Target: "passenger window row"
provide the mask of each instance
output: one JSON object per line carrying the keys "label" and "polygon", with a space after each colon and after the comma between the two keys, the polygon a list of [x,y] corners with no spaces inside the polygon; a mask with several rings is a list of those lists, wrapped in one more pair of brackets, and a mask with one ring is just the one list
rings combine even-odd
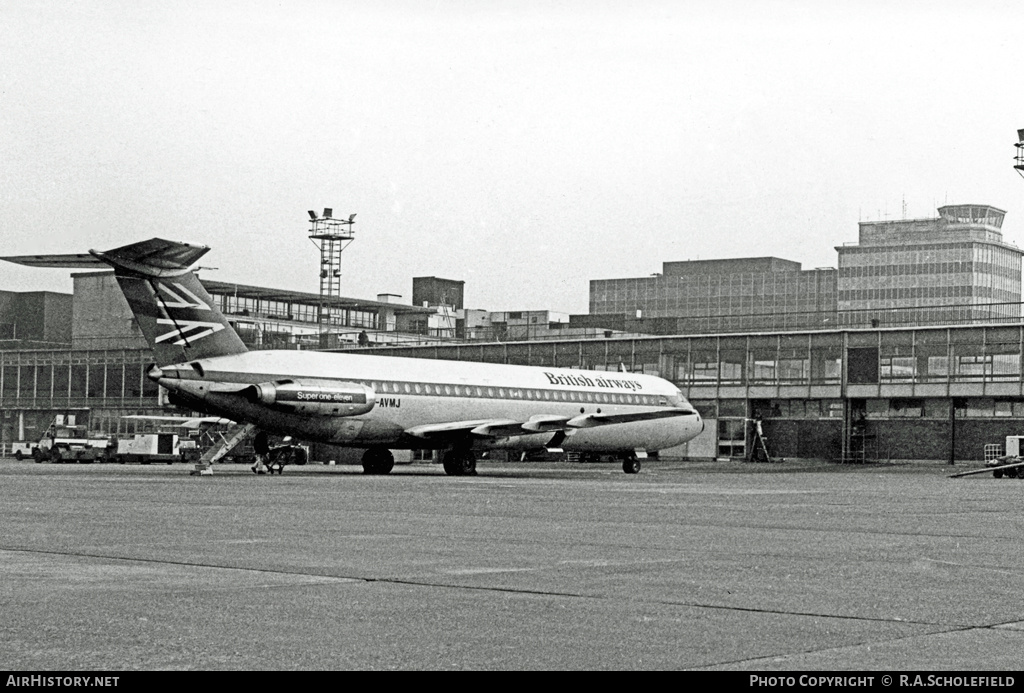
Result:
{"label": "passenger window row", "polygon": [[378,394],[396,394],[446,396],[500,399],[566,402],[635,404],[654,406],[665,403],[663,398],[652,395],[640,394],[611,393],[588,391],[573,391],[527,388],[511,388],[454,384],[443,384],[384,381],[363,381],[362,384],[370,388]]}

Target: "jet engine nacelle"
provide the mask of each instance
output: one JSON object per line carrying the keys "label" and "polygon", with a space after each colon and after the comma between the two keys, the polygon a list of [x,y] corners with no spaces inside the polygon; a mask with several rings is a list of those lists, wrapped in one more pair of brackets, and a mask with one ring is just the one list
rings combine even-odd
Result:
{"label": "jet engine nacelle", "polygon": [[364,414],[372,410],[376,402],[375,393],[370,388],[358,383],[327,380],[279,380],[273,382],[257,384],[248,389],[247,393],[253,400],[282,411],[331,416],[350,416]]}

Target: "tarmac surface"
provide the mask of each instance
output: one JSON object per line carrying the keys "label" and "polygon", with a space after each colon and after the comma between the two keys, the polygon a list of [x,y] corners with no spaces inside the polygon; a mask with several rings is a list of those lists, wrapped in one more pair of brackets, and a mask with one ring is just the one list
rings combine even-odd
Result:
{"label": "tarmac surface", "polygon": [[659,669],[753,671],[1020,671],[1024,644],[1023,481],[982,475],[950,480],[947,465],[863,466],[786,462],[773,464],[648,462],[635,477],[610,464],[479,463],[477,477],[446,477],[438,465],[402,465],[389,476],[364,476],[357,467],[288,467],[283,476],[256,476],[242,465],[218,465],[211,477],[188,476],[189,466],[55,465],[0,459],[0,668],[15,670]]}

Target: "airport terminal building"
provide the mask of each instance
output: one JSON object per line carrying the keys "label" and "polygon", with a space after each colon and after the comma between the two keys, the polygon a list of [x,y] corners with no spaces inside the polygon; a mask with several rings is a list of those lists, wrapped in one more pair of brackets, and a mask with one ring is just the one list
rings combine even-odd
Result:
{"label": "airport terminal building", "polygon": [[837,268],[802,269],[800,263],[773,257],[665,262],[661,273],[647,277],[590,281],[589,315],[572,316],[572,323],[649,334],[682,334],[893,325],[954,324],[989,319],[1016,319],[1020,317],[1022,250],[1005,242],[1001,230],[1006,212],[988,205],[964,204],[939,207],[937,218],[859,222],[858,241],[837,247]]}
{"label": "airport terminal building", "polygon": [[[608,284],[593,309],[616,311],[588,316],[595,321],[633,311],[630,320],[561,337],[556,329],[499,342],[456,337],[451,317],[431,307],[401,304],[384,295],[376,301],[337,299],[325,308],[319,295],[203,280],[205,285],[250,348],[347,349],[401,356],[650,373],[675,382],[708,423],[700,437],[662,455],[695,458],[745,458],[752,449],[752,421],[760,420],[772,457],[844,461],[913,460],[941,463],[984,460],[985,446],[1001,444],[1007,435],[1024,435],[1024,327],[1020,315],[1020,251],[1001,239],[1002,211],[984,205],[942,207],[939,219],[921,225],[920,245],[935,245],[932,249],[894,245],[892,228],[861,225],[860,243],[840,252],[839,269],[802,271],[798,264],[772,257],[668,264],[662,276],[649,279],[641,302],[639,280],[633,285]],[[6,450],[14,441],[38,439],[56,415],[72,415],[98,433],[124,435],[149,429],[153,423],[122,418],[127,415],[168,413],[158,387],[144,376],[152,357],[110,272],[77,274],[74,297],[0,295],[0,439]],[[917,277],[923,286],[967,287],[933,299],[917,316],[919,294],[901,293],[900,277]],[[719,320],[702,330],[679,329],[685,320],[713,318],[686,313],[713,296]],[[743,323],[744,317],[770,310],[763,318],[783,321],[785,312],[814,317],[815,325]],[[423,288],[452,298],[452,281],[426,277]],[[868,274],[885,294],[859,296],[859,283]],[[682,286],[698,292],[694,304],[669,297]],[[621,334],[618,328],[671,326],[676,330]],[[423,329],[438,326],[425,345]],[[329,340],[323,333],[324,321],[334,326]],[[846,305],[854,301],[875,301],[870,306]]]}
{"label": "airport terminal building", "polygon": [[[750,419],[761,418],[772,456],[820,458],[841,461],[904,460],[983,460],[985,445],[1001,443],[1007,435],[1024,434],[1024,327],[1018,322],[967,325],[848,329],[748,334],[624,337],[398,347],[364,347],[365,351],[420,358],[438,358],[615,371],[621,369],[658,375],[676,383],[707,420],[706,431],[681,449],[665,453],[694,458],[746,457],[751,444]],[[40,436],[55,414],[74,414],[100,432],[125,434],[141,431],[146,423],[120,418],[126,415],[166,413],[157,387],[143,375],[153,356],[147,348],[67,349],[19,349],[0,352],[0,432],[4,444]]]}

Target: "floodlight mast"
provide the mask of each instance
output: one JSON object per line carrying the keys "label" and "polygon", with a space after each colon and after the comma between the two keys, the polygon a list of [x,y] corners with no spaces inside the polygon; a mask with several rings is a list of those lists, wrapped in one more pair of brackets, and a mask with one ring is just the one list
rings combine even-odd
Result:
{"label": "floodlight mast", "polygon": [[341,262],[341,252],[355,239],[352,228],[356,214],[351,214],[347,219],[334,219],[332,208],[325,208],[319,217],[313,209],[308,211],[310,227],[308,234],[311,241],[320,251],[320,302],[317,318],[319,335],[322,349],[328,347],[326,335],[332,322],[331,316],[336,309],[336,299],[340,298]]}
{"label": "floodlight mast", "polygon": [[1024,177],[1024,129],[1017,129],[1017,136],[1018,140],[1016,144],[1015,164],[1014,167],[1021,176]]}

